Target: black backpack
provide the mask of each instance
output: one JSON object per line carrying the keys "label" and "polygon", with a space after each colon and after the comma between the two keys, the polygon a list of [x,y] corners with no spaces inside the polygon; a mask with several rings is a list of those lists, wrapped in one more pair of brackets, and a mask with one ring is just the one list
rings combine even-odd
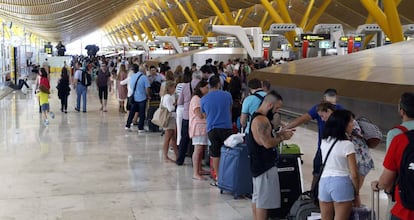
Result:
{"label": "black backpack", "polygon": [[159,101],[160,99],[160,95],[161,83],[158,81],[153,81],[150,86],[151,90],[151,101]]}
{"label": "black backpack", "polygon": [[92,83],[92,79],[91,74],[87,73],[87,71],[83,70],[82,71],[82,79],[81,81],[82,85],[87,86],[87,87],[91,85]]}
{"label": "black backpack", "polygon": [[411,130],[405,133],[409,142],[403,153],[398,176],[398,180],[397,180],[399,188],[399,193],[403,207],[410,210],[414,210],[414,130]]}

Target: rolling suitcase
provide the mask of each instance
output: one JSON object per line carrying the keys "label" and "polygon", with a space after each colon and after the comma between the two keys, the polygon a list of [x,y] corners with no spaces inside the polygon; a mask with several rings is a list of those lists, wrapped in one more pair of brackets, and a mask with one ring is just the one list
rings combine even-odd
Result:
{"label": "rolling suitcase", "polygon": [[246,195],[251,195],[253,190],[252,176],[250,168],[250,163],[247,146],[244,144],[240,144],[233,148],[223,146],[221,149],[221,155],[219,169],[218,183],[217,185],[220,190],[220,194],[224,191],[228,191],[232,193],[236,200],[239,196]]}
{"label": "rolling suitcase", "polygon": [[301,175],[301,154],[279,154],[277,163],[279,178],[280,189],[281,201],[281,207],[277,209],[272,209],[268,210],[268,214],[270,218],[275,219],[285,219],[292,207],[295,202],[301,194],[303,189]]}

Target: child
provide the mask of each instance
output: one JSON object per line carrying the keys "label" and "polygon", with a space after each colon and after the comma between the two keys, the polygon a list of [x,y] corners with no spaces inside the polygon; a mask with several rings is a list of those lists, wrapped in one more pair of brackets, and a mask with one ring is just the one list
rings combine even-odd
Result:
{"label": "child", "polygon": [[66,68],[62,68],[61,78],[59,79],[58,84],[56,88],[58,89],[58,96],[61,101],[61,112],[67,113],[67,105],[68,97],[70,93],[69,81],[69,77],[68,72]]}
{"label": "child", "polygon": [[47,126],[48,126],[49,122],[48,120],[47,113],[51,114],[50,115],[51,118],[54,118],[54,113],[52,112],[49,113],[49,96],[50,93],[46,86],[40,84],[39,89],[40,90],[38,94],[40,106],[41,106],[41,111],[43,115],[44,121],[44,125]]}

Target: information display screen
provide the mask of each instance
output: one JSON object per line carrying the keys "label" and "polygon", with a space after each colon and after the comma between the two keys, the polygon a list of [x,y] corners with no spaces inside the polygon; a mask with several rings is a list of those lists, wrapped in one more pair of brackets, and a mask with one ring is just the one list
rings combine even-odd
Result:
{"label": "information display screen", "polygon": [[326,40],[322,40],[324,41],[319,41],[319,48],[323,49],[327,49],[331,48],[331,42]]}

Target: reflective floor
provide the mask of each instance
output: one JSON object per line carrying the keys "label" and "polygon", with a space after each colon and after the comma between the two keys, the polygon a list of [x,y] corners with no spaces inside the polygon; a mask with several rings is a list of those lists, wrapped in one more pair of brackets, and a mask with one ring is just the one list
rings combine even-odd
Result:
{"label": "reflective floor", "polygon": [[[50,102],[52,111],[56,114],[55,119],[51,119],[48,128],[43,125],[38,109],[37,99],[32,93],[25,95],[18,91],[12,92],[0,101],[0,219],[31,219],[35,220],[54,219],[74,220],[85,219],[118,219],[122,220],[137,219],[221,219],[225,220],[238,219],[252,219],[249,199],[234,200],[230,194],[220,194],[218,189],[209,185],[209,181],[200,181],[192,180],[192,171],[191,162],[188,157],[184,166],[179,167],[171,163],[164,163],[161,154],[163,137],[158,133],[146,133],[128,132],[124,130],[126,114],[119,114],[117,101],[114,94],[110,92],[109,109],[106,113],[100,112],[96,89],[92,87],[88,93],[88,113],[79,113],[74,111],[76,94],[72,91],[70,96],[68,114],[61,113],[56,88],[52,93]],[[316,143],[316,132],[305,127],[298,128],[291,142],[299,144],[305,154],[303,167],[306,189],[310,186],[312,161]],[[383,150],[372,150],[378,169],[369,174],[361,194],[363,203],[370,206],[371,191],[368,187],[370,180],[377,178],[382,168]],[[385,195],[381,194],[381,210],[386,206]]]}

